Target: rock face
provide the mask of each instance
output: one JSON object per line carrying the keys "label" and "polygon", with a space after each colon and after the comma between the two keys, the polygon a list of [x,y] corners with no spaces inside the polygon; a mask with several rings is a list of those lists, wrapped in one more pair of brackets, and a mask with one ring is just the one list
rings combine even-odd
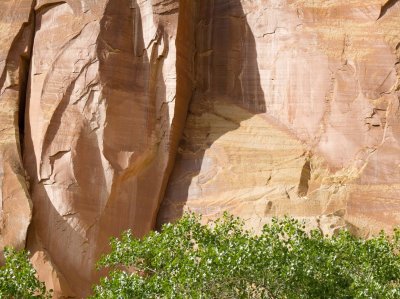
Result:
{"label": "rock face", "polygon": [[21,249],[25,247],[26,237],[32,214],[32,206],[29,194],[25,171],[22,164],[21,153],[21,146],[23,142],[24,120],[24,107],[29,68],[29,61],[31,45],[33,40],[32,7],[32,0],[12,1],[0,1],[0,104],[0,189],[0,247],[3,248],[6,244]]}
{"label": "rock face", "polygon": [[0,3],[1,106],[0,111],[0,181],[1,185],[0,245],[26,246],[32,251],[32,261],[49,287],[54,288],[56,297],[67,296],[80,298],[87,295],[98,274],[93,266],[98,257],[107,250],[108,239],[130,227],[139,237],[160,224],[177,219],[186,210],[201,212],[205,218],[219,216],[225,209],[244,218],[256,230],[273,217],[286,214],[305,219],[330,234],[343,225],[364,236],[400,224],[400,1],[331,0],[86,0],[7,0]]}
{"label": "rock face", "polygon": [[198,41],[196,56],[196,86],[174,168],[159,215],[159,224],[178,218],[184,209],[199,212],[206,217],[214,217],[226,209],[246,219],[253,228],[258,229],[273,216],[288,214],[305,219],[331,233],[338,227],[347,226],[365,235],[383,228],[388,229],[400,223],[400,132],[399,109],[400,5],[397,1],[307,1],[230,1],[200,1],[196,37]]}
{"label": "rock face", "polygon": [[[33,46],[27,99],[24,164],[30,175],[31,195],[35,207],[28,247],[42,249],[70,285],[70,289],[80,296],[87,294],[96,274],[94,263],[106,249],[110,236],[118,236],[122,230],[133,228],[136,235],[142,235],[154,227],[159,204],[165,188],[183,126],[191,90],[188,78],[190,62],[178,66],[178,60],[185,60],[187,55],[191,55],[191,37],[176,39],[179,19],[178,12],[178,2],[146,1],[41,1],[35,5],[35,37]],[[188,87],[176,92],[177,82]],[[177,73],[177,67],[181,67],[181,74]]]}

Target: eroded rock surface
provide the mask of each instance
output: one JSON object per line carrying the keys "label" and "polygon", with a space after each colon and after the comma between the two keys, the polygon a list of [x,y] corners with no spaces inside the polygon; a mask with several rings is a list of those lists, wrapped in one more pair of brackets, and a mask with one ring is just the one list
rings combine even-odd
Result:
{"label": "eroded rock surface", "polygon": [[33,0],[26,0],[18,1],[0,1],[0,105],[0,249],[9,244],[20,249],[25,247],[27,230],[31,220],[32,206],[28,191],[25,171],[22,165],[21,154],[21,142],[24,132],[24,107],[29,67],[30,50],[33,38],[32,8]]}
{"label": "eroded rock surface", "polygon": [[273,216],[288,214],[305,219],[331,233],[339,227],[346,226],[364,235],[384,228],[389,229],[400,223],[400,160],[399,81],[400,3],[396,1],[310,1],[306,0],[278,1],[201,1],[196,30],[197,49],[196,54],[196,87],[176,162],[159,215],[159,224],[178,218],[184,210],[199,212],[208,217],[215,217],[227,209],[246,219],[253,228],[258,229]]}
{"label": "eroded rock surface", "polygon": [[139,237],[164,222],[176,220],[186,209],[201,213],[206,217],[216,217],[227,210],[246,219],[249,226],[257,230],[272,217],[286,214],[305,219],[329,234],[344,226],[364,236],[400,224],[400,2],[393,0],[256,0],[64,0],[9,0],[0,2],[0,101],[0,182],[1,188],[0,245],[27,246],[32,252],[32,260],[40,275],[57,296],[83,297],[87,295],[98,275],[93,266],[100,254],[107,250],[108,239],[131,227]]}
{"label": "eroded rock surface", "polygon": [[[97,275],[94,265],[100,254],[105,252],[110,237],[119,235],[121,231],[132,227],[136,235],[142,235],[154,227],[159,205],[175,155],[176,148],[183,126],[191,89],[185,70],[188,64],[178,65],[179,60],[187,59],[184,55],[191,55],[190,37],[176,40],[179,19],[177,1],[70,1],[39,1],[35,8],[35,32],[27,100],[24,164],[31,177],[31,196],[35,207],[28,246],[48,257],[69,284],[69,288],[78,296],[87,295]],[[187,87],[177,92],[177,81]],[[176,73],[179,66],[182,74]]]}

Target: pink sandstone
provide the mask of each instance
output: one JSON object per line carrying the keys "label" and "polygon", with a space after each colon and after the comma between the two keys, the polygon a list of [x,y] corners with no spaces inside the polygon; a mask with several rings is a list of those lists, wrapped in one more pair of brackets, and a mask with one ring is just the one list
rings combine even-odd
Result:
{"label": "pink sandstone", "polygon": [[203,214],[204,219],[217,217],[226,210],[245,219],[250,228],[257,230],[274,216],[289,215],[306,220],[310,226],[319,226],[325,233],[334,233],[338,228],[345,227],[360,235],[367,236],[381,229],[389,230],[400,223],[400,2],[395,0],[85,0],[2,0],[0,4],[0,125],[0,244],[29,249],[38,274],[55,293],[56,298],[86,296],[99,275],[94,266],[95,261],[108,249],[108,239],[131,227],[138,237],[164,223],[178,219],[185,210]]}

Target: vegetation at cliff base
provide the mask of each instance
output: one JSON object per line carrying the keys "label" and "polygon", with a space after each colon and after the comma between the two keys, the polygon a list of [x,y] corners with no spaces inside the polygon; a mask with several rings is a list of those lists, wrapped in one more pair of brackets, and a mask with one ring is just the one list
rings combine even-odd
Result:
{"label": "vegetation at cliff base", "polygon": [[382,233],[373,238],[366,240],[355,237],[345,230],[332,237],[323,236],[319,230],[307,232],[300,222],[290,218],[274,219],[271,224],[265,226],[261,234],[256,235],[244,229],[242,221],[226,214],[220,219],[207,225],[202,225],[198,216],[189,213],[175,224],[165,224],[160,232],[152,232],[142,239],[137,239],[128,231],[119,238],[111,241],[112,252],[99,260],[99,267],[109,267],[113,270],[95,286],[93,298],[338,298],[400,298],[400,231],[395,231],[392,238]]}
{"label": "vegetation at cliff base", "polygon": [[9,299],[15,298],[22,299],[41,298],[39,299],[51,298],[51,294],[46,291],[44,283],[41,282],[37,279],[35,270],[32,266],[25,251],[17,251],[11,248],[6,247],[4,250],[5,264],[0,269],[0,298]]}

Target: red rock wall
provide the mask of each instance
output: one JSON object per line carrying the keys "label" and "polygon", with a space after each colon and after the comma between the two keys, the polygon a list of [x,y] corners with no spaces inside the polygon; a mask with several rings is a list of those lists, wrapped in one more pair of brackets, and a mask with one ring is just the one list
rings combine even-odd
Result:
{"label": "red rock wall", "polygon": [[21,147],[24,136],[24,106],[29,68],[29,58],[31,54],[31,47],[33,36],[33,23],[32,0],[21,1],[0,1],[0,104],[0,210],[0,247],[2,248],[6,245],[11,245],[20,249],[25,247],[26,237],[32,214],[32,204],[29,196],[26,172],[22,164],[21,153]]}
{"label": "red rock wall", "polygon": [[141,2],[125,1],[89,1],[41,2],[35,6],[35,39],[33,47],[27,101],[24,164],[31,177],[31,196],[35,207],[28,246],[38,253],[43,252],[65,278],[73,292],[78,295],[86,295],[97,274],[93,266],[100,254],[105,252],[110,237],[119,235],[122,230],[132,228],[137,235],[142,235],[154,227],[157,212],[183,126],[191,89],[187,79],[186,62],[180,68],[179,81],[188,88],[177,93],[177,54],[181,60],[192,54],[186,40],[176,41],[178,26],[178,2],[147,1]]}
{"label": "red rock wall", "polygon": [[288,214],[301,218],[329,233],[346,226],[362,236],[400,224],[400,123],[399,119],[400,5],[399,1],[319,0],[149,0],[27,1],[8,0],[0,2],[0,101],[0,184],[1,188],[0,245],[27,246],[40,276],[55,292],[55,296],[86,296],[98,275],[93,266],[100,254],[107,250],[108,239],[131,227],[139,237],[163,222],[175,220],[186,210],[200,212],[206,217],[216,217],[225,209],[244,218],[256,231],[273,216]]}
{"label": "red rock wall", "polygon": [[312,225],[319,225],[328,233],[346,225],[364,236],[383,228],[388,229],[400,223],[399,113],[399,63],[400,3],[396,1],[233,1],[202,1],[196,33],[197,40],[196,63],[196,89],[190,107],[185,129],[174,168],[158,218],[160,224],[177,218],[186,210],[200,212],[206,217],[217,217],[224,209],[246,218],[251,227],[258,229],[273,216],[288,214],[309,220]]}

